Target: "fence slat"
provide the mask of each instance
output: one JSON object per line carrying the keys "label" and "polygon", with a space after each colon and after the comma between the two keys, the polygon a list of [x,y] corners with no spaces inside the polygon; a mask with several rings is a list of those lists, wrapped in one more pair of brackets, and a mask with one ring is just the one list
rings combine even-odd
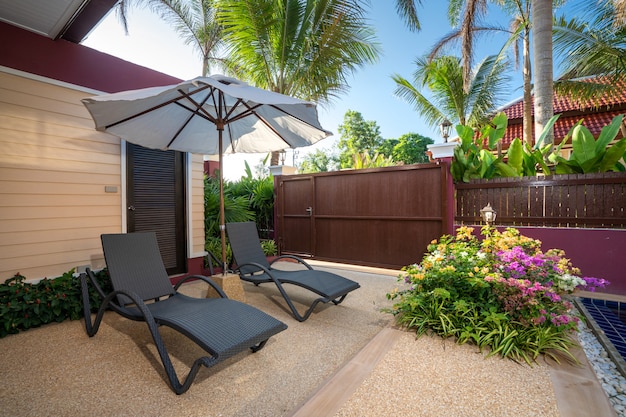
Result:
{"label": "fence slat", "polygon": [[497,223],[504,226],[511,225],[565,227],[598,227],[626,229],[626,172],[610,172],[609,173],[560,175],[517,178],[502,178],[487,180],[474,180],[469,183],[456,184],[457,192],[457,210],[456,221],[460,223],[475,223],[480,220],[480,209],[489,202],[497,213]]}

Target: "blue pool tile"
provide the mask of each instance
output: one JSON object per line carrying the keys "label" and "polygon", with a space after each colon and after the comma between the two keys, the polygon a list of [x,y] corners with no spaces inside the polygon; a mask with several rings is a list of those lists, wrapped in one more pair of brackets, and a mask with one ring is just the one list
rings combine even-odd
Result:
{"label": "blue pool tile", "polygon": [[618,316],[618,312],[623,313],[626,318],[626,303],[622,304],[617,302],[595,299],[581,299],[582,303],[600,328],[622,358],[626,358],[626,326]]}

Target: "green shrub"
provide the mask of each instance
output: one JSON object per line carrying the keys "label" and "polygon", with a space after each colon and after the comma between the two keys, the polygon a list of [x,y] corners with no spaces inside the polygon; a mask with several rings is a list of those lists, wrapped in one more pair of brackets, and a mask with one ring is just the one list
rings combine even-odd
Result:
{"label": "green shrub", "polygon": [[[533,176],[541,172],[546,175],[557,174],[588,173],[626,170],[626,166],[621,162],[626,154],[626,137],[615,141],[622,125],[623,115],[615,116],[609,125],[604,127],[597,139],[582,124],[582,119],[571,129],[558,146],[544,143],[545,138],[560,115],[555,115],[548,121],[534,147],[530,147],[528,143],[523,143],[516,137],[510,144],[506,154],[498,156],[494,155],[497,146],[502,140],[507,129],[508,119],[504,113],[499,113],[479,133],[467,126],[460,125],[456,127],[460,142],[454,151],[454,159],[451,165],[451,172],[455,182],[468,182],[472,179],[487,179],[499,177]],[[563,147],[571,140],[572,151],[568,160],[559,155]]]}
{"label": "green shrub", "polygon": [[[54,322],[61,322],[67,319],[75,320],[83,317],[83,305],[79,278],[74,275],[74,269],[55,279],[43,279],[36,284],[26,283],[24,275],[17,274],[0,285],[0,337],[1,337],[44,324]],[[107,271],[100,271],[96,276],[101,286],[105,292],[110,292],[112,288]],[[102,301],[97,294],[94,289],[90,288],[90,300],[92,308],[97,309]]]}
{"label": "green shrub", "polygon": [[568,349],[576,344],[570,336],[576,330],[578,318],[572,312],[572,304],[561,297],[579,288],[590,290],[608,285],[606,280],[589,277],[580,277],[580,270],[574,268],[561,250],[541,251],[541,242],[521,235],[517,229],[509,228],[502,232],[490,227],[482,228],[483,239],[478,239],[471,228],[460,227],[455,236],[444,236],[438,241],[432,241],[421,263],[407,266],[400,278],[409,288],[387,294],[389,299],[396,300],[393,308],[387,311],[394,314],[398,323],[417,332],[418,336],[430,331],[444,338],[453,336],[459,344],[472,343],[481,349],[490,349],[488,356],[497,354],[519,361],[530,363],[542,353],[558,361],[559,356],[578,362]]}
{"label": "green shrub", "polygon": [[276,241],[267,239],[268,240],[261,240],[261,244],[263,251],[266,256],[272,256],[277,255],[277,247],[275,242]]}
{"label": "green shrub", "polygon": [[[205,250],[211,253],[214,257],[212,261],[214,264],[218,259],[221,264],[222,253],[221,238],[219,237],[207,237],[205,244]],[[226,253],[227,265],[231,265],[233,261],[233,257],[231,248],[229,243],[227,241],[226,248]],[[213,265],[216,266],[222,266],[220,265]]]}

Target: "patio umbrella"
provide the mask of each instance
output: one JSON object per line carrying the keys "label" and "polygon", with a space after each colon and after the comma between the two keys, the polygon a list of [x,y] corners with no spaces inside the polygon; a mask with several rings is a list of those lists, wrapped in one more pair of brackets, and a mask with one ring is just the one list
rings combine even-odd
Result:
{"label": "patio umbrella", "polygon": [[268,152],[311,145],[333,134],[320,126],[316,106],[312,103],[251,86],[239,80],[221,75],[214,75],[209,77],[200,77],[174,85],[134,90],[87,98],[82,100],[94,120],[97,130],[108,132],[133,143],[152,149],[170,150],[219,156],[220,210],[220,230],[222,245],[222,260],[225,272],[226,256],[223,181],[223,154],[236,152],[251,153]]}

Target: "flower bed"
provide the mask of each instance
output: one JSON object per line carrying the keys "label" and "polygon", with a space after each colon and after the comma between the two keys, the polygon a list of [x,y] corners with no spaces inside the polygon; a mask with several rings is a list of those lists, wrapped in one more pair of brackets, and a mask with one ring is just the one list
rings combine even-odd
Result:
{"label": "flower bed", "polygon": [[541,353],[558,361],[561,355],[576,363],[575,357],[568,351],[575,343],[572,335],[577,329],[578,318],[572,311],[572,304],[562,296],[583,288],[589,291],[608,285],[607,280],[580,276],[580,270],[574,267],[561,250],[553,249],[542,253],[540,241],[523,236],[517,229],[509,228],[502,232],[487,226],[482,228],[482,240],[475,236],[472,228],[460,227],[455,237],[447,235],[431,243],[421,263],[407,266],[399,279],[409,287],[386,294],[395,302],[390,312],[396,316],[397,323],[416,331],[419,336],[429,331],[445,337],[454,337],[458,343],[474,343],[481,349],[489,348],[488,357],[495,354],[531,364]]}

